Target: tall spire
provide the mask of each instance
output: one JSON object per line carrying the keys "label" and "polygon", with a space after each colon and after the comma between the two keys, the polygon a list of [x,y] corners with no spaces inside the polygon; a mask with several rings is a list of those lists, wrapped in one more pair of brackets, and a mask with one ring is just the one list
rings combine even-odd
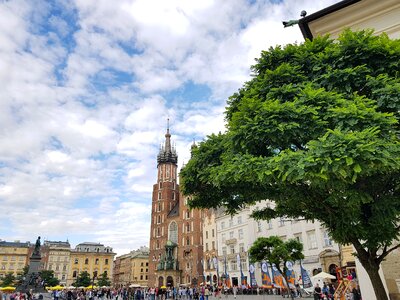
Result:
{"label": "tall spire", "polygon": [[158,153],[157,160],[158,164],[163,163],[172,163],[177,164],[178,157],[177,156],[176,149],[171,147],[171,135],[169,129],[169,117],[167,120],[167,130],[165,136],[165,146],[160,148],[159,155]]}
{"label": "tall spire", "polygon": [[167,120],[167,131],[165,135],[166,140],[165,141],[165,152],[170,153],[171,153],[171,144],[170,139],[171,135],[169,131],[169,117]]}

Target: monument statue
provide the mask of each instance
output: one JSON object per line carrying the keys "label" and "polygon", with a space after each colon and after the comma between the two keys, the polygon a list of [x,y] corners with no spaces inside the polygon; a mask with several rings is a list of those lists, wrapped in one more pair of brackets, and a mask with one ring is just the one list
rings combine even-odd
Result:
{"label": "monument statue", "polygon": [[29,268],[28,272],[24,278],[22,284],[17,287],[17,291],[26,292],[31,290],[34,292],[43,292],[45,291],[42,280],[39,274],[41,264],[41,260],[40,247],[41,249],[40,235],[36,241],[32,254],[29,260]]}
{"label": "monument statue", "polygon": [[40,246],[41,248],[40,236],[39,236],[36,241],[32,256],[40,256]]}

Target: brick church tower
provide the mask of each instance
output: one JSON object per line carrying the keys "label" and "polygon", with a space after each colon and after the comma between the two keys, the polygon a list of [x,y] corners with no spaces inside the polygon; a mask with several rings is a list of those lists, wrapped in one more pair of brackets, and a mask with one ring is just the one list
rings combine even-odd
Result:
{"label": "brick church tower", "polygon": [[149,253],[149,278],[148,287],[161,286],[178,286],[182,284],[195,286],[203,281],[203,272],[202,257],[203,253],[202,238],[202,212],[198,210],[189,210],[187,203],[187,199],[180,194],[179,190],[177,168],[178,157],[175,149],[171,144],[171,136],[168,125],[165,137],[165,144],[161,146],[157,159],[157,183],[153,184],[152,206]]}

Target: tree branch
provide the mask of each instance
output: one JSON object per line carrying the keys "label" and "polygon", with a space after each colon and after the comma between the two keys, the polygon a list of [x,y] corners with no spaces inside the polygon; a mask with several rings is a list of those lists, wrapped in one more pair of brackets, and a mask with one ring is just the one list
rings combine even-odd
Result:
{"label": "tree branch", "polygon": [[389,249],[387,249],[387,245],[384,247],[384,251],[383,252],[377,259],[379,263],[381,263],[385,257],[393,251],[399,248],[400,248],[400,243],[395,246]]}

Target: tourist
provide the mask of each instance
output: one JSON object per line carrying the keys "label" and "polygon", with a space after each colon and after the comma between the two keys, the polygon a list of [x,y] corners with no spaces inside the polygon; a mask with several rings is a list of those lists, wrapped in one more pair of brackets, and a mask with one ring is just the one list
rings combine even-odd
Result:
{"label": "tourist", "polygon": [[318,300],[321,299],[322,294],[323,296],[321,288],[318,283],[317,283],[314,288],[314,300]]}

